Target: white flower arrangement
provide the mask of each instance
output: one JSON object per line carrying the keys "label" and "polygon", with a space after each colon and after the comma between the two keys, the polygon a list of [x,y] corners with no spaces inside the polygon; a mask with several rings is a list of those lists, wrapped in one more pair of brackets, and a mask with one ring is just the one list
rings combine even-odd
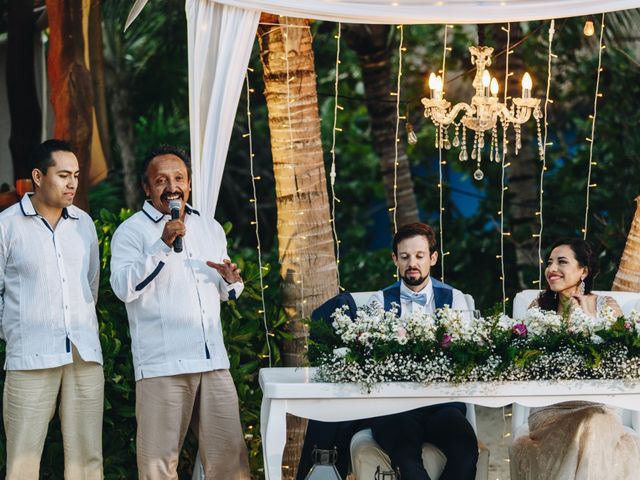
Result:
{"label": "white flower arrangement", "polygon": [[397,306],[388,311],[375,304],[358,309],[355,319],[351,319],[345,309],[338,309],[332,316],[333,344],[324,346],[312,363],[317,366],[317,380],[329,382],[356,382],[371,388],[373,384],[381,382],[408,381],[424,383],[443,382],[572,379],[640,379],[640,314],[634,310],[626,317],[616,318],[612,308],[598,318],[590,317],[579,309],[574,309],[565,316],[535,307],[529,309],[523,319],[515,320],[503,314],[488,318],[474,318],[446,306],[432,314],[416,313],[400,318]]}

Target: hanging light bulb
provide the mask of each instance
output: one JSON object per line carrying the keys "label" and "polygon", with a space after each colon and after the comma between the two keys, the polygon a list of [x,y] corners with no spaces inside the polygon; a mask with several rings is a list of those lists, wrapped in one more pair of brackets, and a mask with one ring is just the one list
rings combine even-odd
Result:
{"label": "hanging light bulb", "polygon": [[588,19],[585,23],[583,31],[584,35],[588,37],[593,36],[595,32],[594,24],[592,20]]}
{"label": "hanging light bulb", "polygon": [[409,144],[413,145],[417,144],[418,140],[417,136],[415,132],[411,123],[407,121],[406,125],[407,135],[407,140]]}

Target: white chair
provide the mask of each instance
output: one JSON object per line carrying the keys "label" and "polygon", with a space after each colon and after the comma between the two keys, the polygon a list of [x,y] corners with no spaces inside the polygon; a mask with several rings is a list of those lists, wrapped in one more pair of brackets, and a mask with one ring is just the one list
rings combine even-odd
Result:
{"label": "white chair", "polygon": [[[353,470],[357,480],[366,480],[373,479],[378,465],[383,470],[391,470],[390,459],[373,438],[371,429],[365,429],[356,433],[352,438],[350,446],[350,451]],[[424,466],[431,479],[437,480],[444,469],[446,462],[446,457],[437,447],[429,443],[424,443],[422,451],[422,457]],[[479,443],[479,458],[477,464],[476,480],[488,480],[489,452],[486,446]],[[375,292],[351,292],[357,306],[365,305]],[[466,404],[467,410],[466,417],[477,434],[475,409],[473,404]],[[475,310],[475,302],[471,296],[465,294],[468,310]]]}
{"label": "white chair", "polygon": [[[604,291],[593,291],[596,295],[609,296],[615,299],[621,307],[623,314],[627,315],[633,309],[640,311],[640,293],[632,292]],[[528,419],[531,408],[515,403],[517,404],[513,404],[512,415],[512,441],[521,436],[529,434]],[[520,319],[524,317],[529,306],[534,299],[537,298],[540,292],[539,290],[525,290],[518,293],[514,299],[513,308],[513,319]],[[625,429],[640,436],[640,412],[623,409],[619,409],[621,420]]]}

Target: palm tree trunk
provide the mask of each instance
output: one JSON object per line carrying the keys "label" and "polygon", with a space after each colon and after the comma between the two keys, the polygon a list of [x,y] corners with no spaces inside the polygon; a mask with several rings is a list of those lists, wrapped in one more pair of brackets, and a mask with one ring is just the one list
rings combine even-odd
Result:
{"label": "palm tree trunk", "polygon": [[[277,224],[284,310],[288,318],[288,329],[293,338],[283,345],[283,365],[288,366],[302,366],[305,361],[307,331],[303,322],[318,305],[338,293],[336,264],[321,140],[312,39],[307,20],[263,15],[263,22],[283,24],[279,26],[261,25],[258,32],[268,114],[275,182],[278,219]],[[295,476],[307,422],[297,419],[288,423],[288,443],[283,461],[285,479]]]}
{"label": "palm tree trunk", "polygon": [[[396,218],[398,226],[419,221],[418,209],[411,174],[409,160],[402,142],[398,143],[397,171],[394,172],[396,139],[395,134],[397,117],[396,104],[388,93],[396,90],[396,81],[391,78],[393,70],[391,63],[392,43],[390,39],[391,25],[363,25],[349,24],[343,26],[343,35],[349,47],[357,53],[362,73],[362,77],[365,89],[365,100],[371,124],[371,136],[374,149],[379,158],[386,200],[389,208],[394,207],[394,189],[397,203]],[[394,173],[397,177],[394,183]]]}
{"label": "palm tree trunk", "polygon": [[640,291],[640,195],[635,199],[637,206],[634,217],[621,259],[620,264],[613,283],[612,290],[617,291],[631,291],[636,292]]}
{"label": "palm tree trunk", "polygon": [[70,142],[78,159],[81,172],[75,204],[84,209],[88,209],[89,172],[91,163],[91,144],[93,124],[93,97],[91,76],[85,62],[85,45],[82,27],[83,11],[83,0],[46,0],[50,32],[48,63],[48,69],[51,88],[51,100],[55,117],[55,137],[64,139]]}

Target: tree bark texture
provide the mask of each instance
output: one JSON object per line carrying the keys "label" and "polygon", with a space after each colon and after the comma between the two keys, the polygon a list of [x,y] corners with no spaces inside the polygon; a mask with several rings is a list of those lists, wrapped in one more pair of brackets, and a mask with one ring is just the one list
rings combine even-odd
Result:
{"label": "tree bark texture", "polygon": [[88,210],[88,191],[91,160],[91,145],[93,125],[93,97],[91,76],[85,62],[85,44],[83,34],[83,15],[82,0],[46,0],[50,31],[48,61],[51,101],[55,117],[55,127],[54,136],[69,141],[78,159],[81,173],[77,192],[74,203],[82,209]]}
{"label": "tree bark texture", "polygon": [[[260,25],[258,32],[268,114],[276,192],[279,256],[282,285],[282,303],[288,319],[288,329],[293,338],[283,345],[282,356],[284,366],[301,366],[305,361],[307,331],[303,322],[317,306],[338,293],[337,272],[321,139],[312,38],[307,20],[262,15],[263,21],[282,25]],[[288,423],[288,444],[283,462],[285,478],[291,478],[295,475],[307,422],[295,419]]]}
{"label": "tree bark texture", "polygon": [[[374,149],[379,158],[387,204],[390,209],[394,207],[394,174],[397,112],[395,98],[389,94],[397,90],[397,79],[392,77],[393,69],[391,64],[393,43],[391,39],[392,26],[386,25],[367,25],[345,24],[342,28],[343,35],[349,47],[357,53],[365,89],[365,101],[371,124],[371,136]],[[420,220],[411,173],[409,160],[402,142],[398,142],[398,152],[395,188],[397,205],[396,216],[397,227]],[[393,225],[393,210],[389,218]]]}
{"label": "tree bark texture", "polygon": [[640,292],[640,195],[635,199],[637,206],[622,256],[619,267],[613,282],[612,290],[617,291],[625,291]]}
{"label": "tree bark texture", "polygon": [[7,86],[9,108],[11,120],[11,130],[9,142],[14,172],[14,180],[21,178],[31,178],[31,166],[29,162],[31,152],[41,142],[42,122],[42,116],[37,93],[35,74],[34,44],[36,37],[35,18],[33,13],[34,1],[24,0],[9,0],[8,6]]}

